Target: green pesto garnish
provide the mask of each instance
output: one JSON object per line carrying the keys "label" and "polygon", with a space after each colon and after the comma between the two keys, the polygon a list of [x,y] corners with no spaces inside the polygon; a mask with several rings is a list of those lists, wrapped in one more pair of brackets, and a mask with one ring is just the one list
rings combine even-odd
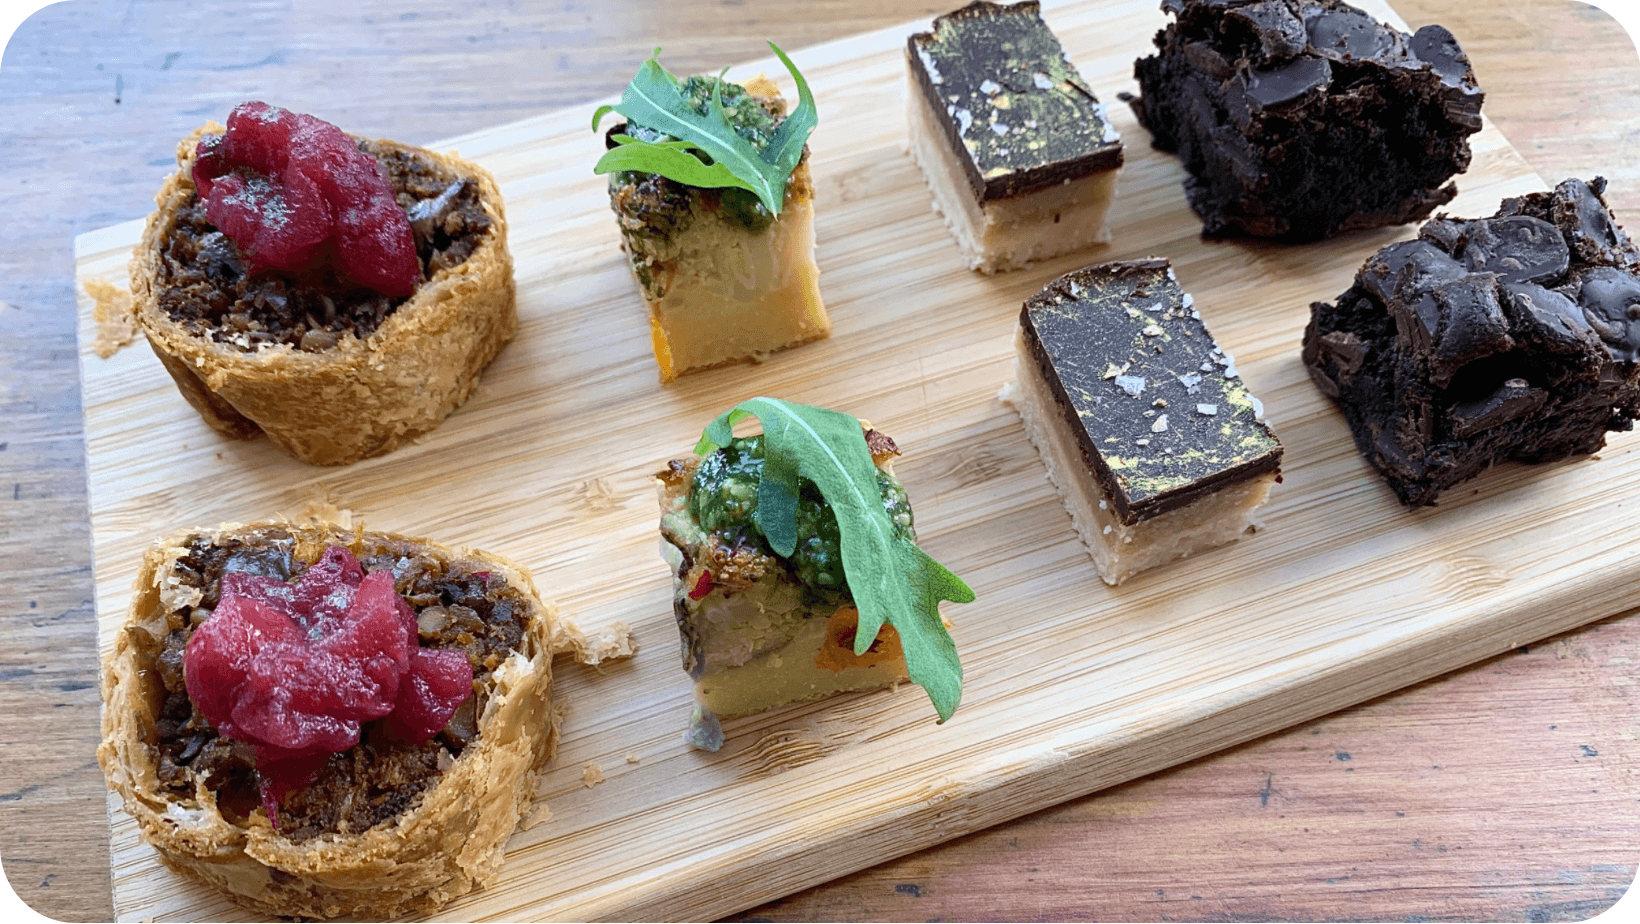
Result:
{"label": "green pesto garnish", "polygon": [[776,125],[770,116],[766,125],[751,110],[762,110],[741,88],[723,81],[721,75],[707,83],[703,77],[681,82],[658,62],[659,49],[641,67],[617,104],[600,107],[594,114],[591,126],[595,132],[603,116],[613,110],[628,120],[628,133],[611,136],[618,146],[606,152],[593,171],[599,174],[628,171],[658,174],[687,185],[704,188],[736,188],[749,191],[772,216],[780,214],[787,184],[819,116],[807,83],[783,51],[771,42],[770,46],[794,78],[799,92],[799,103],[790,115]]}
{"label": "green pesto garnish", "polygon": [[739,497],[735,514],[751,519],[775,555],[791,560],[805,531],[800,511],[807,482],[822,497],[838,528],[838,549],[846,585],[859,612],[854,653],[865,654],[886,621],[899,633],[910,679],[924,688],[943,722],[953,714],[960,702],[962,671],[953,642],[937,611],[940,601],[971,602],[975,593],[959,578],[922,551],[913,541],[908,509],[903,526],[888,502],[857,418],[834,411],[762,397],[745,401],[708,424],[695,451],[704,458],[734,443],[733,425],[755,415],[763,425],[761,472],[754,503]]}
{"label": "green pesto garnish", "polygon": [[[689,498],[691,514],[705,531],[718,534],[728,545],[753,545],[768,551],[768,543],[756,523],[757,497],[764,466],[763,436],[738,437],[702,459],[693,477]],[[796,515],[797,539],[793,552],[787,559],[797,579],[821,601],[831,605],[852,602],[843,566],[840,529],[835,515],[812,481],[801,479]],[[904,489],[894,477],[877,468],[876,480],[882,503],[897,533],[914,541],[912,514]]]}

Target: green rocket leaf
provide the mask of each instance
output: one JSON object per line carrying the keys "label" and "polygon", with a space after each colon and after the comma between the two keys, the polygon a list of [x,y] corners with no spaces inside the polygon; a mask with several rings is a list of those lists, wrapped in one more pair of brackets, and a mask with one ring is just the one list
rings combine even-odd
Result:
{"label": "green rocket leaf", "polygon": [[662,174],[687,185],[704,188],[737,187],[757,192],[721,163],[707,164],[689,152],[697,146],[688,141],[658,142],[641,142],[624,135],[616,135],[612,138],[620,145],[607,151],[594,168],[594,172],[599,174],[621,171],[637,171]]}
{"label": "green rocket leaf", "polygon": [[814,483],[838,520],[845,578],[860,614],[854,653],[865,654],[885,621],[899,632],[910,679],[924,688],[943,722],[955,712],[961,697],[962,671],[956,649],[937,611],[940,601],[968,603],[976,597],[964,582],[896,530],[882,504],[875,468],[858,420],[838,412],[761,396],[742,403],[708,424],[695,451],[703,456],[729,443],[735,423],[755,415],[764,427],[764,466],[755,518],[774,552],[788,557],[795,546],[798,476]]}
{"label": "green rocket leaf", "polygon": [[777,127],[774,135],[761,153],[762,158],[789,176],[801,159],[803,149],[818,120],[818,111],[809,87],[800,72],[783,51],[771,42],[770,46],[794,78],[799,94],[799,104],[787,118]]}
{"label": "green rocket leaf", "polygon": [[[659,49],[640,68],[617,104],[602,106],[593,114],[593,131],[608,112],[615,111],[632,123],[673,137],[677,142],[655,142],[617,136],[618,147],[607,153],[593,169],[598,175],[622,170],[656,173],[687,185],[718,187],[733,186],[750,190],[771,213],[778,215],[783,204],[786,185],[819,116],[809,87],[788,57],[773,42],[769,43],[797,82],[800,100],[795,110],[778,126],[768,145],[761,152],[732,127],[722,103],[722,77],[720,73],[705,114],[698,112],[681,90],[679,81],[658,62]],[[684,162],[686,158],[711,171],[705,174]],[[702,165],[696,150],[710,162]],[[710,183],[695,182],[702,176],[710,178]]]}

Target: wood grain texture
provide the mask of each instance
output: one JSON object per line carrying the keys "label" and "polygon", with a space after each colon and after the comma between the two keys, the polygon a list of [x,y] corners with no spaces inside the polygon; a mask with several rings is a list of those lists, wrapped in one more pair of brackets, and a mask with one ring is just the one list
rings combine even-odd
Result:
{"label": "wood grain texture", "polygon": [[[908,2],[702,3],[660,18],[646,2],[517,6],[360,3],[345,9],[304,4],[230,11],[137,2],[116,9],[82,0],[39,13],[6,49],[0,97],[11,143],[0,148],[7,213],[39,229],[0,252],[0,378],[3,547],[10,583],[0,681],[0,848],[10,880],[34,907],[59,919],[109,918],[101,780],[89,758],[95,723],[90,587],[67,236],[145,212],[174,138],[243,97],[259,95],[327,111],[351,126],[421,142],[617,91],[636,60],[659,42],[682,70],[755,55],[765,34],[792,48],[946,7]],[[1243,747],[829,884],[748,913],[751,918],[1280,918],[1581,919],[1610,904],[1633,877],[1636,842],[1635,732],[1629,695],[1640,628],[1631,615]],[[1461,36],[1490,92],[1486,110],[1543,177],[1606,172],[1620,216],[1635,222],[1637,113],[1626,104],[1640,76],[1632,44],[1602,13],[1571,2],[1460,3],[1404,0],[1396,6],[1413,25],[1440,20]],[[1375,755],[1372,779],[1329,756],[1332,750]],[[1577,729],[1584,749],[1537,730]],[[1438,775],[1406,755],[1430,754]],[[402,92],[435,85],[447,95]]]}
{"label": "wood grain texture", "polygon": [[[1268,509],[1266,534],[1108,589],[1098,582],[1012,412],[994,398],[1008,371],[1015,307],[1045,280],[1088,259],[1074,256],[999,279],[962,269],[903,147],[903,123],[875,115],[898,107],[904,27],[808,49],[796,57],[820,96],[823,124],[812,140],[821,267],[835,336],[753,368],[722,370],[659,387],[598,179],[578,169],[598,152],[580,108],[459,137],[444,144],[492,170],[507,196],[520,292],[522,329],[468,406],[416,446],[341,470],[308,469],[265,444],[221,440],[178,401],[164,372],[140,349],[82,363],[99,620],[105,642],[126,607],[132,564],[158,521],[186,525],[294,512],[311,498],[347,506],[376,526],[485,546],[522,561],[589,631],[626,620],[650,653],[600,676],[570,670],[562,687],[570,708],[559,764],[538,791],[553,817],[514,838],[500,886],[446,909],[455,918],[673,918],[717,915],[1265,734],[1620,610],[1640,578],[1621,550],[1633,537],[1625,521],[1602,516],[1595,502],[1640,480],[1640,456],[1618,441],[1594,463],[1497,471],[1432,511],[1404,512],[1359,459],[1336,413],[1310,385],[1294,354],[1310,300],[1341,292],[1365,256],[1405,232],[1395,228],[1301,248],[1201,242],[1173,159],[1135,144],[1121,185],[1107,259],[1166,253],[1287,444],[1286,480]],[[970,679],[959,719],[935,729],[917,690],[844,698],[730,723],[725,751],[708,758],[679,744],[689,699],[672,651],[667,576],[654,555],[652,472],[721,407],[757,392],[795,397],[865,415],[910,450],[898,468],[917,504],[925,547],[980,589],[981,601],[952,613]],[[1128,86],[1131,61],[1163,19],[1145,2],[1055,4],[1047,15],[1093,88],[1108,98]],[[120,916],[215,919],[236,916],[218,897],[169,875],[116,812],[113,886]],[[1455,213],[1477,215],[1542,184],[1495,130],[1481,134]],[[81,279],[119,275],[137,228],[129,223],[77,239]],[[1584,547],[1558,547],[1528,527],[1546,522],[1588,537]],[[600,764],[608,781],[588,789],[580,770]],[[1120,109],[1115,121],[1130,140],[1143,134]]]}

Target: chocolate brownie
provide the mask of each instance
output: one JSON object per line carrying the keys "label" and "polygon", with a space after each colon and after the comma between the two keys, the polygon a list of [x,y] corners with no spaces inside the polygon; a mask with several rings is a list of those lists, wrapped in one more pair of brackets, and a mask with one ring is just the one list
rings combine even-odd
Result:
{"label": "chocolate brownie", "polygon": [[1440,493],[1500,461],[1548,462],[1594,452],[1603,446],[1606,432],[1629,430],[1640,411],[1640,254],[1603,202],[1604,178],[1589,183],[1569,178],[1551,191],[1506,200],[1492,218],[1465,220],[1440,216],[1422,226],[1418,239],[1390,245],[1368,259],[1337,304],[1313,303],[1302,356],[1316,385],[1340,404],[1360,449],[1406,505],[1432,505]]}
{"label": "chocolate brownie", "polygon": [[1177,17],[1154,40],[1160,52],[1134,64],[1142,96],[1125,97],[1159,149],[1177,152],[1187,172],[1184,189],[1208,236],[1246,235],[1292,241],[1314,240],[1356,229],[1403,223],[1424,218],[1457,193],[1449,178],[1465,170],[1472,159],[1467,137],[1480,129],[1482,96],[1469,61],[1450,32],[1438,25],[1425,26],[1410,36],[1339,0],[1163,0],[1163,9]]}

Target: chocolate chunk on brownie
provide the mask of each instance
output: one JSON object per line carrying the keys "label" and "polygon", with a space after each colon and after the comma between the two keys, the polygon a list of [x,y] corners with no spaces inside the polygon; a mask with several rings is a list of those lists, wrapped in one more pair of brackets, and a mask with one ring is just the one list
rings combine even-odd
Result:
{"label": "chocolate chunk on brownie", "polygon": [[1163,9],[1177,17],[1154,39],[1160,53],[1135,62],[1141,97],[1125,97],[1160,149],[1177,152],[1188,174],[1184,189],[1208,236],[1246,235],[1293,241],[1313,240],[1356,229],[1403,223],[1423,218],[1457,194],[1449,179],[1467,168],[1472,157],[1467,137],[1480,129],[1482,96],[1469,62],[1450,31],[1432,24],[1409,36],[1338,0],[1163,0]]}
{"label": "chocolate chunk on brownie", "polygon": [[1352,286],[1334,304],[1314,303],[1302,354],[1312,378],[1342,408],[1359,448],[1406,505],[1432,505],[1442,492],[1500,461],[1547,462],[1594,452],[1603,446],[1606,431],[1631,430],[1640,406],[1640,254],[1600,198],[1606,182],[1599,177],[1591,183],[1569,178],[1550,191],[1506,200],[1495,216],[1472,221],[1441,216],[1423,225],[1418,239],[1389,245],[1366,261]]}

